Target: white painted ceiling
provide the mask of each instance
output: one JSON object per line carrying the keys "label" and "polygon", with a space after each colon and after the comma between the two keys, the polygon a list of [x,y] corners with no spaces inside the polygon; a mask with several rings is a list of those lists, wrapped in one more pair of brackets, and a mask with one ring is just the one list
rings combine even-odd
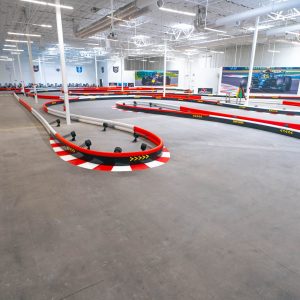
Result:
{"label": "white painted ceiling", "polygon": [[[217,32],[201,29],[197,31],[194,27],[195,17],[172,13],[159,10],[155,0],[142,0],[147,8],[140,16],[129,21],[114,23],[113,27],[96,34],[101,40],[88,38],[82,39],[75,36],[75,31],[85,27],[100,19],[112,13],[110,0],[61,0],[61,4],[73,6],[73,10],[62,9],[64,39],[66,46],[67,60],[72,61],[73,56],[92,57],[95,53],[100,56],[120,55],[129,56],[162,56],[165,40],[167,40],[168,47],[173,53],[190,55],[199,51],[221,50],[226,47],[251,43],[253,33],[250,29],[254,26],[255,19],[250,19],[236,26],[232,26],[217,28],[215,24],[216,19],[252,9],[275,2],[280,2],[284,0],[165,0],[164,6],[183,11],[196,12],[198,6],[207,7],[206,26],[220,30],[225,32]],[[54,55],[59,52],[56,48],[57,40],[55,8],[14,0],[0,0],[0,30],[1,56],[6,54],[2,49],[6,39],[12,37],[7,35],[7,32],[25,32],[26,24],[50,24],[53,28],[45,28],[29,25],[29,32],[35,34],[42,34],[41,38],[32,38],[34,57],[45,55]],[[278,12],[272,16],[268,15],[261,18],[261,24],[266,24],[274,28],[299,22],[299,10]],[[132,0],[113,0],[113,12],[122,7],[132,2]],[[259,37],[259,43],[267,42],[267,36],[261,31]],[[117,37],[115,41],[111,41],[106,38],[112,30]],[[26,50],[26,44],[19,44],[20,48]],[[290,18],[281,17],[291,14],[296,17]],[[297,36],[289,36],[288,39],[297,39]]]}

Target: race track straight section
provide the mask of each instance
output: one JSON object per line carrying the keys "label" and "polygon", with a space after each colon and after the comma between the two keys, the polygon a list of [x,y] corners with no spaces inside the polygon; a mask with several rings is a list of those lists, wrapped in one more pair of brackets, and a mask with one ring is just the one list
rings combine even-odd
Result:
{"label": "race track straight section", "polygon": [[107,172],[94,172],[67,164],[54,154],[49,144],[49,137],[38,121],[11,96],[0,96],[1,193],[0,206],[0,298],[7,300],[63,300],[101,299],[106,300],[149,299],[172,300],[245,300],[262,299],[267,300],[300,299],[300,234],[299,140],[277,134],[225,124],[157,115],[120,111],[112,108],[116,101],[91,101],[71,104],[71,112],[89,116],[112,119],[140,126],[161,136],[171,153],[171,160],[163,166],[140,172],[119,173]]}

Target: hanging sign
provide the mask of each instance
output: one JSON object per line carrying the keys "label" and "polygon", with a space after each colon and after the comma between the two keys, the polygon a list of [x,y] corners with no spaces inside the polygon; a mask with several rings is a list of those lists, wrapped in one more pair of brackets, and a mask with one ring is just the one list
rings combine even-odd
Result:
{"label": "hanging sign", "polygon": [[76,66],[76,72],[78,73],[82,73],[83,71],[83,67],[81,66]]}
{"label": "hanging sign", "polygon": [[35,72],[39,72],[39,65],[33,65],[33,71]]}
{"label": "hanging sign", "polygon": [[119,71],[119,66],[113,66],[113,71],[114,73],[118,73]]}

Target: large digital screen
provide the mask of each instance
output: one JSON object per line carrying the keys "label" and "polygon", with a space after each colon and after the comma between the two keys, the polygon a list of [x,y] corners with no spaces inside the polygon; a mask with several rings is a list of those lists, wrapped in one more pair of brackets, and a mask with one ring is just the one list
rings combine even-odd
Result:
{"label": "large digital screen", "polygon": [[[164,74],[163,76],[163,71],[159,70],[141,70],[135,72],[135,86],[163,86],[163,80]],[[166,85],[168,86],[177,87],[178,85],[178,76],[179,72],[177,71],[171,70],[167,70],[166,75]]]}
{"label": "large digital screen", "polygon": [[[283,94],[297,94],[299,85],[300,75],[300,67],[254,67],[252,79],[251,93],[260,93]],[[245,67],[223,67],[220,93],[229,93],[233,94],[237,93],[238,88],[242,86],[245,90],[247,85],[249,68]]]}

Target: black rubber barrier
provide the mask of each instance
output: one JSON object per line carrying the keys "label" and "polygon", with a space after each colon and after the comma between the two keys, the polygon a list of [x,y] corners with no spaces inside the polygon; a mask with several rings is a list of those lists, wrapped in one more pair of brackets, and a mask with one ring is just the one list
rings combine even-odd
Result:
{"label": "black rubber barrier", "polygon": [[185,118],[207,121],[211,121],[215,122],[228,124],[245,127],[257,129],[275,133],[283,135],[300,139],[300,131],[294,130],[288,127],[282,127],[269,125],[261,123],[253,122],[240,119],[229,118],[221,117],[217,117],[209,115],[193,113],[184,113],[184,114],[179,111],[174,111],[170,110],[145,108],[144,107],[127,105],[117,103],[117,108],[125,110],[148,113],[153,114],[158,114],[178,117]]}

